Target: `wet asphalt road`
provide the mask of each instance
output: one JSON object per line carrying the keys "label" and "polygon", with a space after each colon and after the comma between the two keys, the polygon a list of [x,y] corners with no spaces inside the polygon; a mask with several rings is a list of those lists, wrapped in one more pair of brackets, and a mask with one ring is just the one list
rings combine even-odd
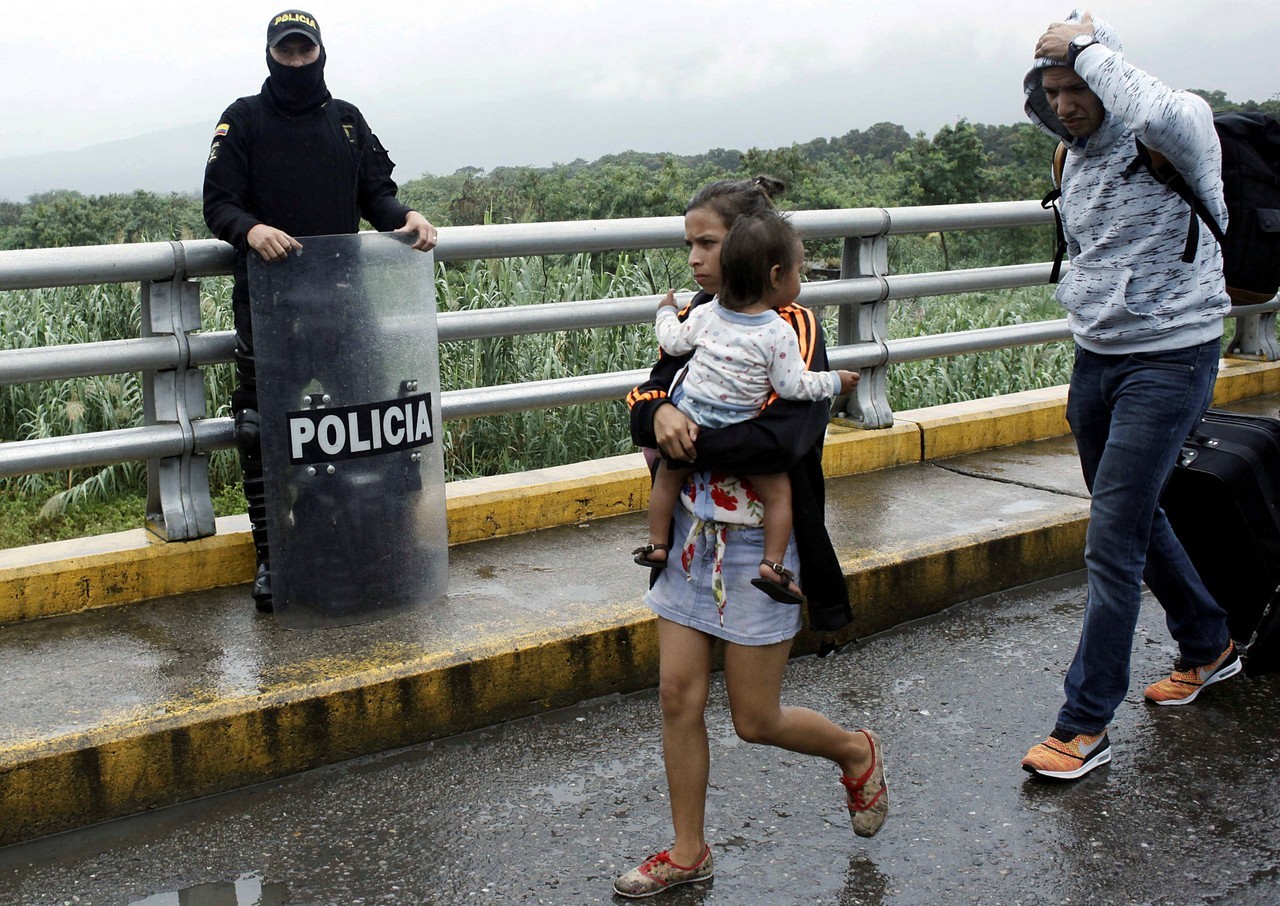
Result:
{"label": "wet asphalt road", "polygon": [[[868,842],[852,835],[834,768],[816,759],[740,743],[732,732],[722,684],[712,685],[712,781],[708,817],[718,876],[712,884],[682,888],[649,902],[674,904],[1241,904],[1280,905],[1280,677],[1232,680],[1207,690],[1192,707],[1156,709],[1141,702],[1141,686],[1169,669],[1174,657],[1157,605],[1148,600],[1135,642],[1133,686],[1111,729],[1115,760],[1074,785],[1038,782],[1018,769],[1019,757],[1051,728],[1066,664],[1075,646],[1083,594],[1081,574],[973,602],[929,619],[895,629],[824,659],[800,658],[789,667],[783,699],[817,708],[848,726],[869,725],[883,736],[890,782],[891,813],[882,833]],[[578,904],[625,902],[611,895],[612,877],[670,841],[655,692],[586,703],[578,708],[312,772],[281,781],[0,851],[0,904],[145,904],[149,906],[276,906],[280,904]]]}

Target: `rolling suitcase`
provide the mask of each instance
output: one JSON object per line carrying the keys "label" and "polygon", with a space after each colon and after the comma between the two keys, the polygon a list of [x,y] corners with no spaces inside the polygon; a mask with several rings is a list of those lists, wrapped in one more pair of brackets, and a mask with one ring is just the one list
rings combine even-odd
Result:
{"label": "rolling suitcase", "polygon": [[1227,611],[1231,635],[1244,652],[1246,674],[1257,675],[1280,670],[1280,419],[1210,409],[1188,437],[1160,502],[1209,591]]}

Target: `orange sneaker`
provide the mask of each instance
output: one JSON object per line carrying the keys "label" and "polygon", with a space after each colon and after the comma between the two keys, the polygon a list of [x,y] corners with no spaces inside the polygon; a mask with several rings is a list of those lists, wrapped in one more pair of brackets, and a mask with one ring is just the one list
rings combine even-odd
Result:
{"label": "orange sneaker", "polygon": [[1045,741],[1031,748],[1021,763],[1024,770],[1043,777],[1066,780],[1077,779],[1111,760],[1111,749],[1106,731],[1096,735],[1075,734],[1069,731],[1055,729]]}
{"label": "orange sneaker", "polygon": [[1242,662],[1233,642],[1213,663],[1197,667],[1186,667],[1180,660],[1170,676],[1147,687],[1144,693],[1146,699],[1158,705],[1183,705],[1192,703],[1204,687],[1236,675],[1242,668]]}

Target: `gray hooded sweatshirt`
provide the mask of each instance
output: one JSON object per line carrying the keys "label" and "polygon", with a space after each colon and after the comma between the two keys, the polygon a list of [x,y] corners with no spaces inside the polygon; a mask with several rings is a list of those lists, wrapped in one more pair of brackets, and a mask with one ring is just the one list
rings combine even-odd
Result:
{"label": "gray hooded sweatshirt", "polygon": [[[1195,262],[1181,262],[1188,231],[1189,205],[1142,168],[1126,179],[1122,174],[1137,155],[1135,137],[1168,158],[1225,231],[1228,222],[1221,181],[1221,151],[1209,105],[1195,94],[1173,90],[1124,61],[1120,42],[1110,27],[1095,17],[1096,43],[1077,54],[1075,71],[1102,102],[1106,113],[1098,130],[1086,138],[1074,139],[1051,110],[1042,85],[1043,68],[1065,64],[1040,57],[1024,80],[1025,111],[1033,123],[1068,146],[1062,181],[1061,213],[1071,262],[1055,292],[1067,312],[1070,329],[1080,347],[1100,354],[1125,354],[1182,348],[1220,338],[1230,300],[1225,290],[1220,249],[1210,230],[1201,224]],[[1079,21],[1078,11],[1065,21]]]}

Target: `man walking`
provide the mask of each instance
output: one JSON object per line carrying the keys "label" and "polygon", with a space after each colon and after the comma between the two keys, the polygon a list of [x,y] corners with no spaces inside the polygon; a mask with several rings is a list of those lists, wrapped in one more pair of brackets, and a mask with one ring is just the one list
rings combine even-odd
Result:
{"label": "man walking", "polygon": [[301,245],[295,236],[355,233],[363,216],[377,229],[414,233],[413,249],[428,250],[436,244],[436,230],[426,219],[397,200],[392,161],[355,106],[331,96],[324,79],[326,54],[316,18],[296,8],[271,17],[267,32],[266,59],[269,75],[258,94],[238,99],[221,115],[207,160],[204,185],[204,217],[213,235],[235,246],[233,304],[237,345],[235,360],[238,385],[231,398],[257,563],[252,595],[260,611],[272,610],[266,508],[258,433],[258,404],[246,261],[251,252],[269,262],[281,260]]}
{"label": "man walking", "polygon": [[1077,779],[1112,758],[1106,728],[1128,689],[1131,653],[1144,580],[1163,608],[1180,656],[1172,675],[1145,688],[1145,699],[1159,705],[1189,705],[1207,685],[1239,673],[1241,662],[1228,634],[1226,614],[1205,588],[1158,503],[1185,438],[1209,405],[1217,373],[1224,314],[1229,308],[1218,244],[1206,226],[1187,255],[1189,205],[1142,167],[1132,167],[1140,143],[1166,156],[1225,231],[1227,215],[1221,185],[1221,153],[1209,106],[1197,96],[1173,90],[1125,61],[1113,30],[1086,12],[1050,26],[1035,45],[1035,65],[1025,78],[1026,112],[1032,122],[1068,146],[1061,182],[1061,217],[1072,265],[1056,290],[1075,339],[1076,357],[1066,410],[1092,500],[1086,544],[1087,600],[1080,642],[1064,682],[1065,699],[1050,737],[1027,752],[1022,768],[1038,776]]}

